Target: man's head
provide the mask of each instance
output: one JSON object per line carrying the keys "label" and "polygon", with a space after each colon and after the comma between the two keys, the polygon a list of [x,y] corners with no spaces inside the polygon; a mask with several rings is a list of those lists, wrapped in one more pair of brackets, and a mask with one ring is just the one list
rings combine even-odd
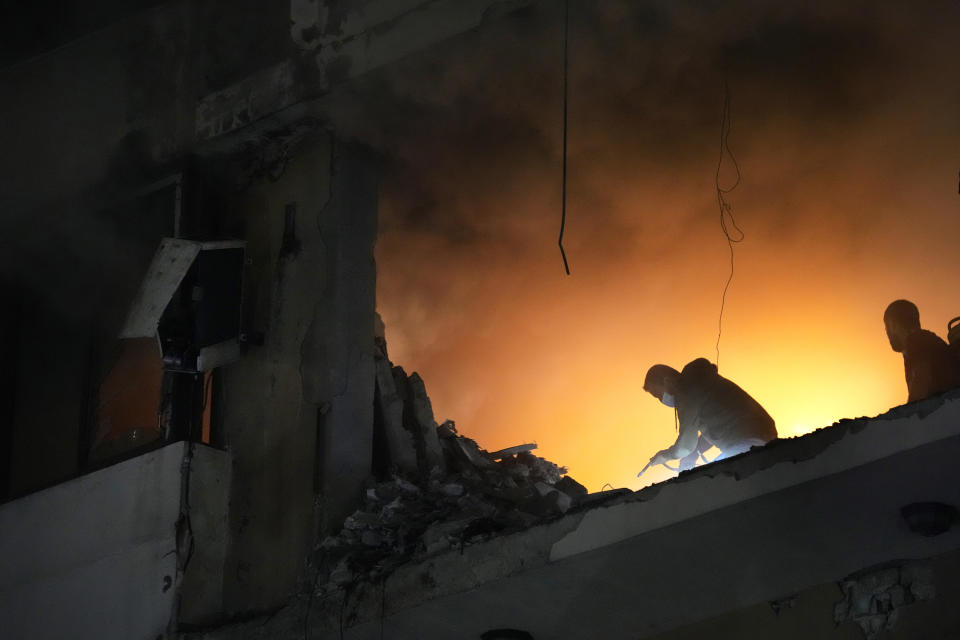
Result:
{"label": "man's head", "polygon": [[[648,371],[645,378],[643,389],[668,406],[674,406],[673,399],[676,397],[679,386],[680,373],[675,369],[666,365],[658,364],[651,367]],[[667,398],[663,398],[666,392]]]}
{"label": "man's head", "polygon": [[900,299],[889,304],[884,313],[884,322],[888,338],[893,351],[902,352],[905,347],[907,338],[916,331],[920,330],[919,310],[911,301]]}

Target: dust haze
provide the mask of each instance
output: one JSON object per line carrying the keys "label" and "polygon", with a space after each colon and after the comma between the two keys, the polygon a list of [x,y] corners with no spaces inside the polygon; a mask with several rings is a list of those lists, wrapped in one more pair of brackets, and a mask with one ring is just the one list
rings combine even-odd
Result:
{"label": "dust haze", "polygon": [[[729,83],[733,115],[730,145],[742,170],[742,184],[727,198],[747,239],[736,247],[736,269],[723,321],[719,368],[764,403],[787,438],[847,417],[878,413],[906,400],[901,361],[887,346],[880,317],[887,302],[905,296],[919,304],[923,324],[943,335],[947,319],[960,314],[955,250],[960,224],[957,171],[960,166],[960,88],[954,66],[960,55],[960,5],[940,1],[907,6],[898,3],[622,2],[573,3],[570,17],[568,214],[564,241],[573,274],[565,277],[559,252],[562,86],[562,3],[543,3],[483,26],[463,41],[408,59],[336,98],[329,111],[337,126],[380,150],[385,160],[378,248],[378,300],[393,361],[422,373],[439,419],[454,418],[462,431],[492,449],[530,441],[595,491],[605,483],[636,488],[635,471],[675,438],[672,413],[640,390],[647,367],[660,361],[678,367],[699,355],[715,360],[720,297],[730,264],[714,192],[724,82]],[[724,185],[735,178],[729,161],[720,173]]]}

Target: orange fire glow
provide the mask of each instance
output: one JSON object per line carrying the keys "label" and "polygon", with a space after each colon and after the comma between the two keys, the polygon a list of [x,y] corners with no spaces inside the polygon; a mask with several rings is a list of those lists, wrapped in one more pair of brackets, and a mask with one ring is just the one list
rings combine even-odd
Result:
{"label": "orange fire glow", "polygon": [[[650,456],[675,440],[673,412],[641,390],[644,373],[655,362],[680,367],[700,355],[714,361],[720,296],[730,266],[727,245],[719,227],[714,185],[721,97],[717,66],[729,69],[733,109],[732,147],[743,170],[743,184],[728,197],[747,238],[736,249],[736,271],[727,300],[719,358],[720,371],[754,396],[775,418],[781,438],[795,436],[846,418],[878,414],[907,400],[901,358],[887,345],[882,310],[897,297],[917,302],[924,326],[945,337],[947,320],[959,314],[957,240],[960,234],[956,178],[960,132],[960,88],[945,81],[960,38],[937,14],[887,8],[864,19],[855,10],[841,16],[828,2],[793,12],[736,12],[702,17],[693,4],[674,16],[674,3],[660,3],[668,28],[637,38],[617,15],[595,17],[599,43],[578,31],[572,66],[570,173],[566,245],[573,276],[564,276],[555,240],[559,221],[559,119],[559,93],[539,80],[558,70],[522,29],[449,53],[443,68],[470,70],[462,76],[432,77],[417,60],[393,73],[391,91],[412,96],[418,107],[403,112],[405,139],[389,143],[399,158],[382,191],[383,231],[378,244],[378,299],[392,360],[422,374],[439,420],[447,418],[489,450],[535,440],[538,454],[568,467],[572,476],[595,491],[607,484],[635,489],[672,475],[661,467],[635,478]],[[848,47],[847,31],[871,38],[871,49]],[[905,33],[926,34],[901,47],[885,49]],[[802,38],[820,29],[820,48],[811,48]],[[796,34],[796,52],[788,50],[782,33]],[[637,68],[615,60],[644,60]],[[629,15],[632,3],[614,3]]]}
{"label": "orange fire glow", "polygon": [[[438,419],[455,418],[461,431],[492,450],[530,441],[539,443],[538,454],[569,467],[571,475],[595,491],[607,483],[635,489],[673,475],[661,467],[634,478],[649,457],[675,439],[674,413],[641,389],[647,367],[660,361],[678,367],[701,355],[713,360],[720,287],[723,283],[722,250],[715,257],[721,268],[697,287],[658,278],[646,283],[643,255],[638,253],[634,269],[614,283],[591,278],[583,257],[579,267],[589,273],[566,280],[540,273],[547,285],[521,275],[512,283],[507,269],[498,269],[469,305],[424,309],[381,295],[392,360],[419,371],[426,380]],[[888,302],[905,294],[919,303],[925,324],[943,334],[948,318],[960,312],[937,287],[891,283],[879,264],[875,280],[843,280],[841,264],[821,262],[815,268],[803,268],[803,261],[770,255],[765,266],[755,251],[743,248],[728,301],[720,354],[721,372],[757,398],[775,418],[781,438],[799,435],[844,418],[878,414],[906,400],[901,357],[889,349],[880,316]]]}

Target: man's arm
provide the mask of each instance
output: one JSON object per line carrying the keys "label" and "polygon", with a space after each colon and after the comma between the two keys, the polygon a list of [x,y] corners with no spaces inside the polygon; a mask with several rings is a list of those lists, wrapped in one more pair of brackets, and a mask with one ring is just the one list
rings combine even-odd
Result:
{"label": "man's arm", "polygon": [[657,453],[651,460],[651,464],[656,465],[667,461],[686,457],[688,455],[696,449],[699,437],[699,433],[698,429],[690,427],[684,429],[681,424],[680,434],[672,446]]}
{"label": "man's arm", "polygon": [[908,402],[912,402],[926,398],[934,394],[937,381],[934,378],[934,370],[936,366],[936,354],[928,350],[916,350],[910,354],[909,360],[905,357],[905,366],[908,390]]}
{"label": "man's arm", "polygon": [[929,396],[930,382],[930,375],[925,375],[919,371],[915,371],[911,377],[907,379],[908,393],[908,398],[907,402],[912,402],[923,399]]}
{"label": "man's arm", "polygon": [[696,446],[692,452],[680,459],[678,466],[681,471],[688,470],[694,468],[700,457],[713,446],[701,433]]}

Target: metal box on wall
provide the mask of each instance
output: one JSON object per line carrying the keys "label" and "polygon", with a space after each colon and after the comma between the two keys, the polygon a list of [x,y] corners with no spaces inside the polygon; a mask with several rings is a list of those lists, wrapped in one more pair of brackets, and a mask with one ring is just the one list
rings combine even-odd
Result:
{"label": "metal box on wall", "polygon": [[204,242],[164,237],[156,252],[125,322],[120,338],[156,337],[166,369],[170,371],[193,373],[203,372],[239,359],[241,325],[242,279],[245,256],[245,242],[232,240]]}

